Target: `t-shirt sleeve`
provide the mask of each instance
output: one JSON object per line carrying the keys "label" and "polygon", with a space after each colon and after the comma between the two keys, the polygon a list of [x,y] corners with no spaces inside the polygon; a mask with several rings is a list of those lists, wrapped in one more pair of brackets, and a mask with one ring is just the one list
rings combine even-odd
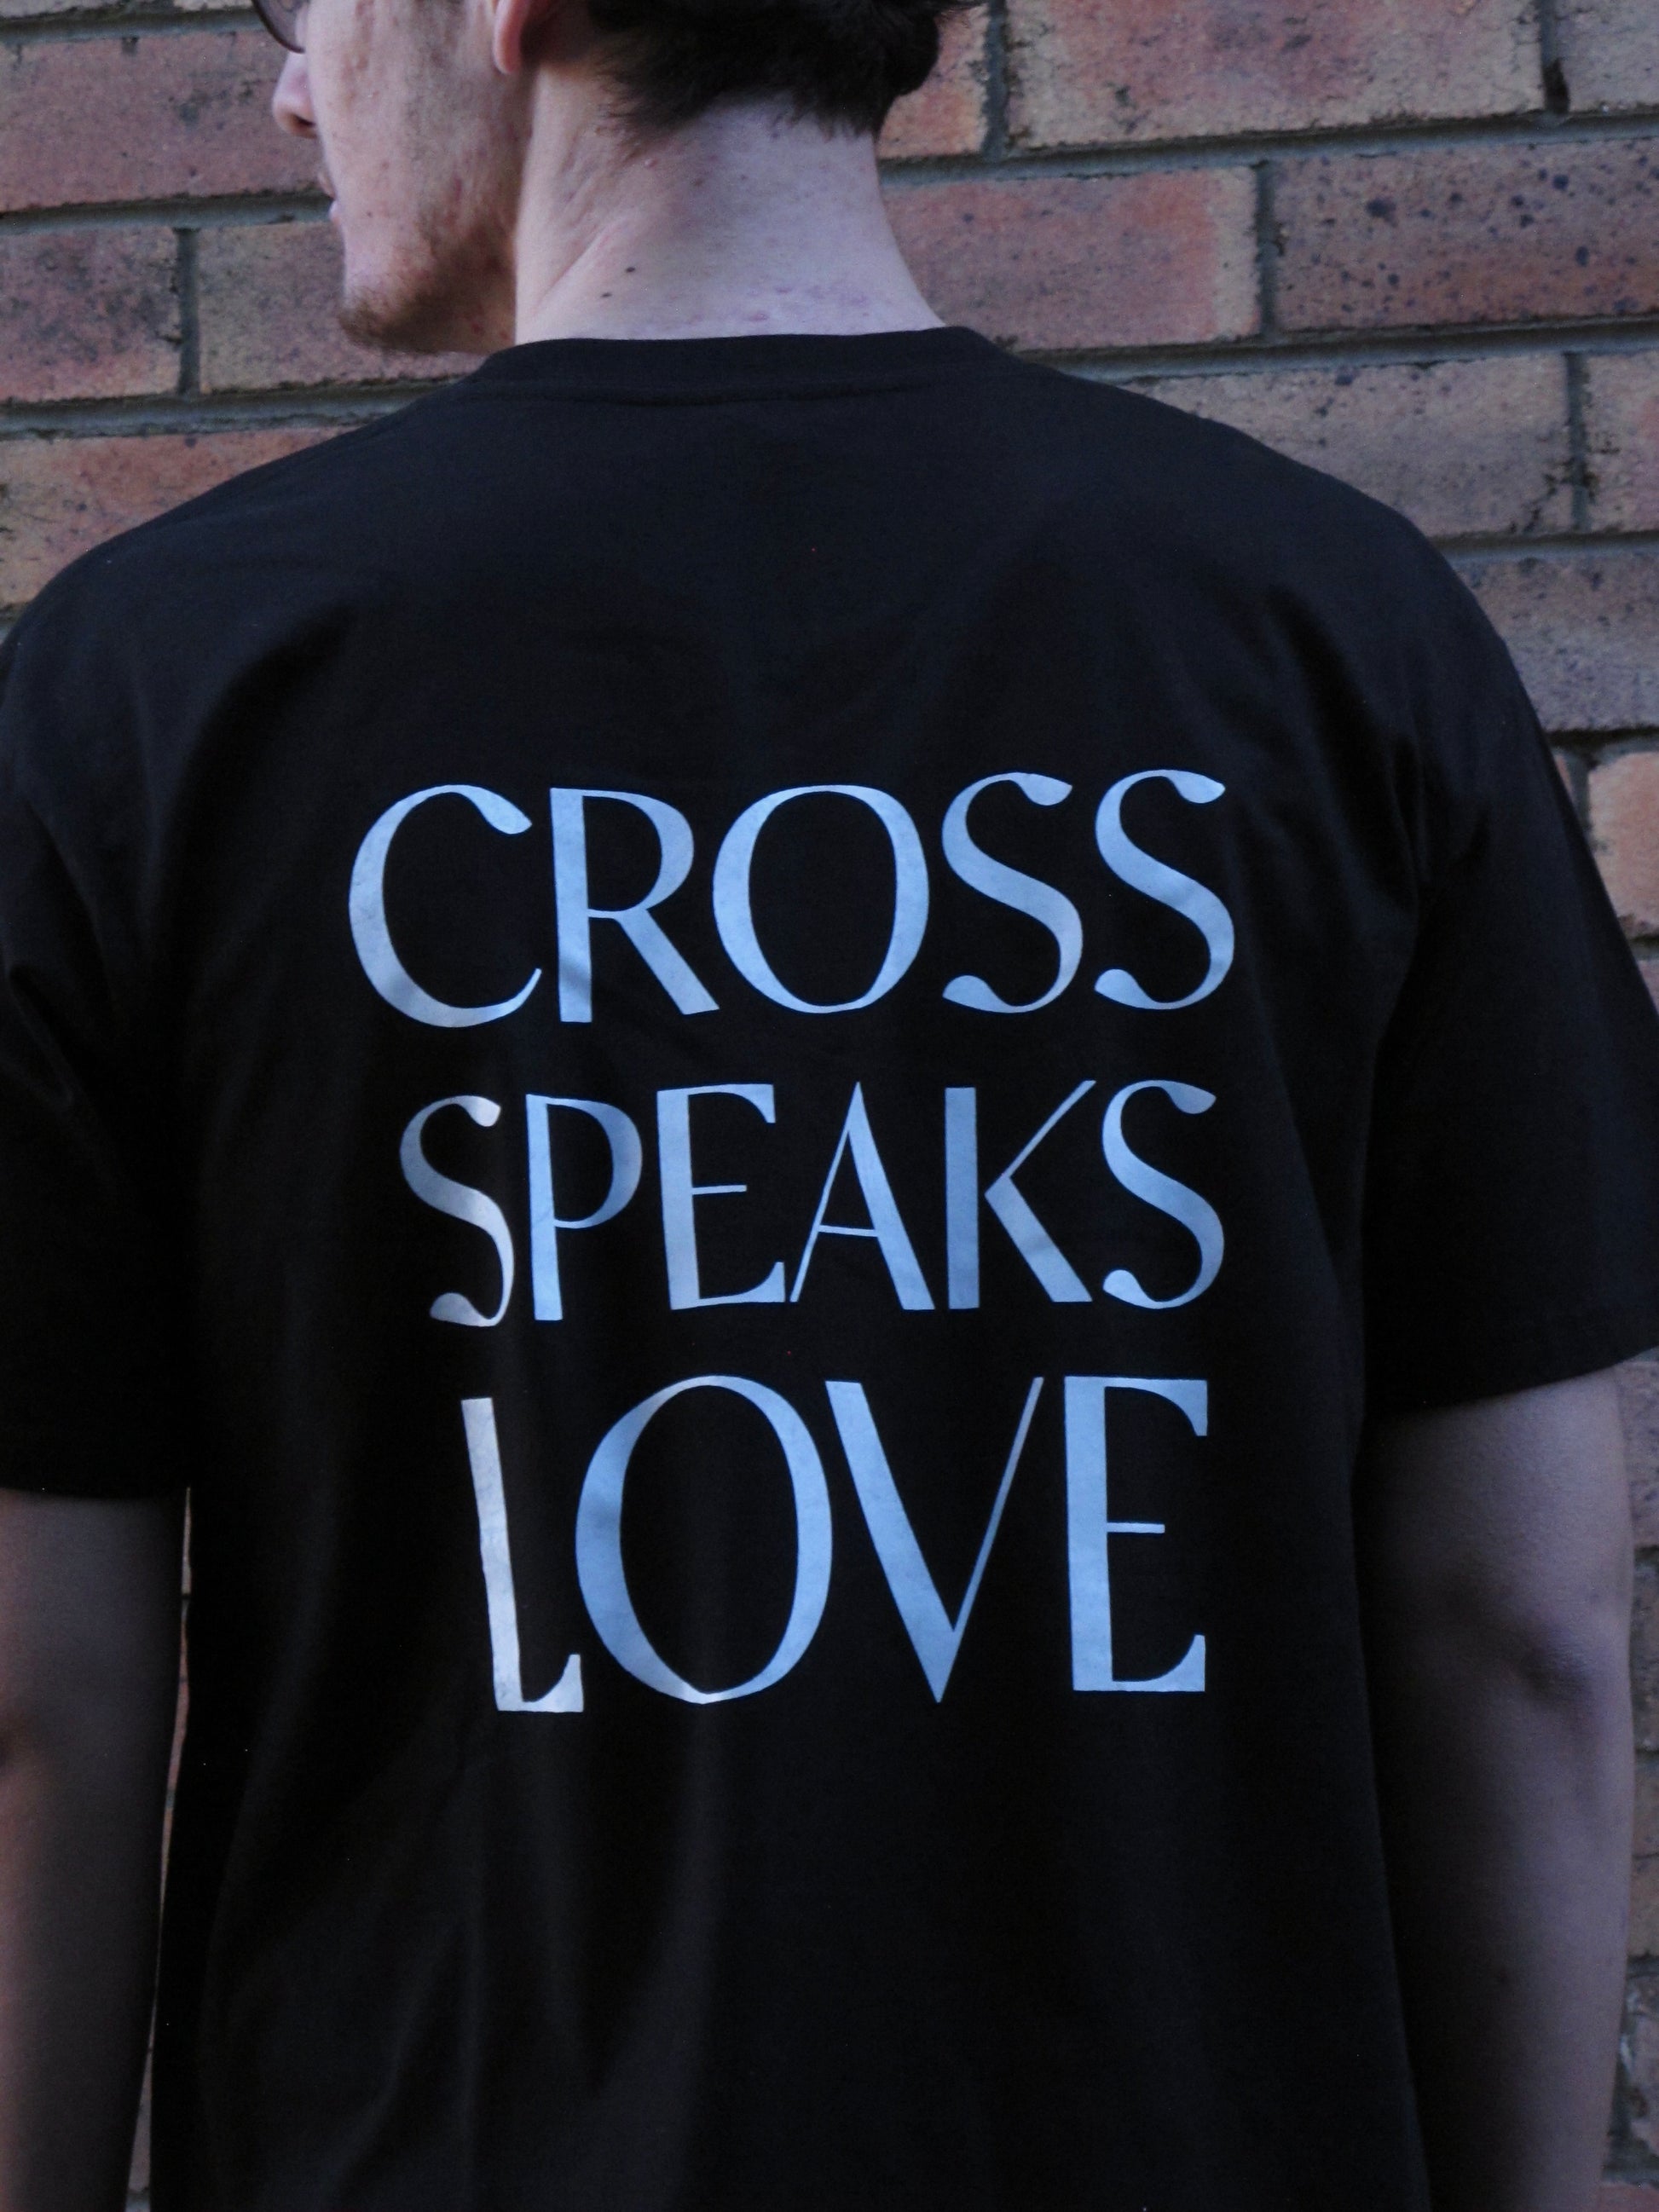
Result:
{"label": "t-shirt sleeve", "polygon": [[85,678],[58,664],[27,619],[0,653],[0,1487],[115,1499],[167,1492],[187,1481],[179,1382],[185,1338],[173,1207],[165,1199],[167,1120],[147,1072],[151,1011],[137,1002],[123,914],[122,851],[134,842],[103,812],[90,758],[103,736],[76,727]]}
{"label": "t-shirt sleeve", "polygon": [[1425,873],[1416,951],[1380,1055],[1368,1165],[1365,1276],[1368,1403],[1377,1413],[1455,1403],[1547,1384],[1606,1366],[1659,1341],[1659,1018],[1607,897],[1564,784],[1509,657],[1471,601],[1463,599],[1454,677],[1441,664],[1438,724],[1425,735],[1421,788]]}

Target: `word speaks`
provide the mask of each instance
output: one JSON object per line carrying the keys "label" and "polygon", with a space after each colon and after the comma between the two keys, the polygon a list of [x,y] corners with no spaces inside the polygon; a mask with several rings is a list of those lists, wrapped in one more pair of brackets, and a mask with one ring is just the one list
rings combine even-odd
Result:
{"label": "word speaks", "polygon": [[[908,810],[890,793],[869,786],[824,783],[770,793],[744,809],[726,833],[714,866],[711,896],[716,933],[734,969],[764,998],[797,1014],[829,1015],[860,1011],[890,994],[915,963],[927,928],[931,888],[922,841]],[[683,1015],[717,1012],[717,1002],[653,912],[686,882],[694,860],[692,825],[672,804],[644,793],[556,787],[549,793],[560,1021],[578,1024],[592,1021],[592,927],[601,922],[619,929]],[[763,944],[750,891],[755,851],[763,829],[790,803],[829,795],[870,809],[888,836],[894,871],[894,903],[887,944],[875,975],[860,995],[832,1003],[811,1002],[791,991],[775,973]],[[539,966],[510,997],[480,1006],[443,1001],[410,975],[393,945],[384,897],[387,861],[400,827],[419,807],[445,796],[467,800],[493,831],[513,837],[531,830],[531,817],[493,789],[459,783],[433,786],[399,799],[377,819],[356,854],[348,901],[352,936],[363,971],[380,998],[413,1020],[438,1028],[461,1029],[505,1019],[524,1006],[543,981]],[[1047,775],[1012,770],[979,779],[950,802],[939,833],[944,860],[954,876],[990,901],[1035,920],[1054,941],[1054,980],[1036,998],[1009,1003],[979,975],[960,975],[943,986],[945,1000],[993,1015],[1031,1013],[1054,1003],[1074,980],[1083,956],[1083,926],[1075,904],[1058,888],[989,855],[974,840],[968,818],[975,799],[993,786],[1008,785],[1040,808],[1060,805],[1073,787]],[[1176,999],[1155,999],[1122,967],[1104,970],[1093,987],[1102,996],[1128,1007],[1174,1012],[1213,994],[1233,963],[1235,928],[1226,907],[1212,891],[1144,851],[1130,839],[1121,820],[1125,795],[1146,781],[1167,781],[1187,803],[1205,805],[1223,795],[1224,786],[1195,771],[1154,768],[1122,777],[1104,793],[1095,818],[1096,845],[1116,878],[1188,919],[1203,936],[1208,963],[1197,987]],[[658,872],[650,890],[629,906],[599,908],[590,902],[588,809],[599,803],[629,807],[647,817],[658,840]]]}
{"label": "word speaks", "polygon": [[[739,1082],[667,1089],[655,1092],[655,1123],[663,1239],[670,1310],[799,1302],[819,1241],[827,1237],[867,1238],[878,1245],[902,1310],[932,1311],[936,1307],[872,1127],[861,1084],[856,1083],[793,1270],[777,1258],[759,1280],[739,1289],[707,1289],[698,1240],[699,1202],[745,1195],[747,1183],[698,1182],[693,1158],[692,1102],[719,1097],[740,1100],[769,1127],[777,1125],[775,1085]],[[525,1098],[532,1289],[535,1318],[558,1322],[565,1311],[559,1256],[560,1237],[604,1225],[631,1203],[641,1184],[646,1149],[637,1122],[617,1105],[598,1100],[529,1093]],[[986,1182],[980,1158],[976,1089],[945,1088],[943,1113],[946,1305],[954,1310],[981,1304],[981,1203],[996,1220],[1052,1303],[1089,1303],[1091,1292],[1014,1180],[1048,1137],[1097,1085],[1083,1080],[1044,1119],[1004,1169]],[[1196,1242],[1198,1264],[1190,1283],[1170,1297],[1154,1297],[1128,1268],[1113,1268],[1101,1286],[1108,1296],[1142,1310],[1164,1310],[1188,1305],[1208,1289],[1220,1267],[1225,1245],[1222,1222],[1206,1199],[1139,1156],[1123,1132],[1124,1109],[1140,1093],[1160,1092],[1183,1115],[1203,1115],[1216,1103],[1212,1092],[1160,1078],[1130,1083],[1113,1094],[1102,1118],[1101,1150],[1112,1178],[1131,1194],[1180,1224]],[[434,1116],[455,1109],[484,1128],[501,1121],[501,1105],[489,1097],[460,1094],[427,1104],[408,1123],[400,1142],[400,1165],[410,1188],[428,1206],[481,1230],[493,1243],[501,1274],[499,1302],[486,1314],[459,1292],[443,1292],[429,1309],[434,1319],[479,1328],[498,1326],[507,1311],[518,1269],[514,1238],[503,1208],[486,1193],[440,1172],[425,1154],[424,1134]],[[597,1124],[609,1149],[609,1185],[599,1204],[583,1214],[559,1212],[550,1130],[555,1114],[576,1114]],[[831,1197],[845,1164],[859,1184],[868,1223],[830,1220]]]}
{"label": "word speaks", "polygon": [[[794,1406],[775,1389],[739,1376],[694,1376],[653,1393],[622,1416],[601,1439],[586,1470],[575,1518],[578,1583],[592,1626],[607,1651],[628,1674],[659,1693],[697,1706],[728,1702],[775,1687],[799,1662],[820,1626],[830,1590],[834,1522],[823,1464],[809,1426]],[[731,1393],[758,1411],[781,1449],[794,1501],[795,1561],[790,1613],[772,1657],[750,1679],[722,1688],[699,1688],[680,1675],[652,1644],[629,1595],[622,1545],[623,1501],[633,1451],[660,1408],[687,1393]],[[1156,1677],[1125,1680],[1114,1668],[1109,1540],[1115,1536],[1164,1534],[1164,1523],[1111,1520],[1108,1505],[1107,1402],[1112,1391],[1149,1393],[1176,1408],[1197,1437],[1207,1434],[1207,1388],[1201,1379],[1085,1376],[1063,1377],[1066,1522],[1073,1687],[1077,1692],[1201,1692],[1206,1686],[1206,1638],[1194,1634],[1179,1662]],[[825,1384],[833,1423],[882,1571],[935,1701],[942,1701],[979,1593],[1044,1382],[1032,1379],[966,1590],[953,1617],[946,1609],[914,1533],[861,1383],[833,1380]],[[477,1396],[461,1402],[467,1449],[477,1504],[497,1710],[512,1713],[576,1713],[584,1711],[581,1656],[572,1653],[553,1689],[532,1701],[523,1695],[519,1620],[494,1400]]]}

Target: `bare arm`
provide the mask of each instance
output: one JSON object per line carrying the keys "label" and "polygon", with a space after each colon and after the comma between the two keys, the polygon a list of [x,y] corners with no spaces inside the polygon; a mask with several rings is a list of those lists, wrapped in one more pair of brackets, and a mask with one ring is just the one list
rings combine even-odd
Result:
{"label": "bare arm", "polygon": [[1628,1656],[1632,1543],[1621,1437],[1610,1374],[1389,1423],[1371,1437],[1361,1475],[1360,1530],[1380,1784],[1410,2039],[1437,2212],[1590,2212],[1601,2168],[1623,1984],[1632,1782]]}
{"label": "bare arm", "polygon": [[178,1500],[112,1503],[0,1492],[0,2212],[115,2212],[124,2203],[152,1991],[163,1802],[177,1685],[181,1529]]}

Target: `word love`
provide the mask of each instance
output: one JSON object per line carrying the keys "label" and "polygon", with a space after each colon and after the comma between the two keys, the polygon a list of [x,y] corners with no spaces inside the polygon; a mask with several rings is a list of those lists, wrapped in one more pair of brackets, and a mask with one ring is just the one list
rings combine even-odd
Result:
{"label": "word love", "polygon": [[[678,1382],[645,1399],[614,1424],[593,1451],[580,1494],[574,1528],[580,1590],[599,1640],[625,1672],[659,1693],[696,1706],[723,1703],[772,1689],[800,1662],[823,1621],[831,1588],[835,1522],[823,1463],[811,1429],[796,1407],[777,1391],[743,1376],[709,1374]],[[680,1675],[650,1641],[630,1596],[622,1541],[623,1502],[631,1455],[663,1407],[691,1393],[730,1393],[757,1410],[781,1450],[793,1497],[795,1559],[790,1610],[781,1638],[768,1662],[750,1678],[725,1687],[701,1688]],[[1112,1520],[1108,1507],[1107,1404],[1112,1392],[1136,1391],[1166,1401],[1200,1438],[1207,1433],[1207,1388],[1201,1379],[1083,1376],[1063,1378],[1066,1539],[1073,1688],[1078,1692],[1199,1692],[1206,1687],[1206,1638],[1194,1634],[1178,1662],[1158,1676],[1126,1679],[1115,1669],[1109,1543],[1114,1537],[1163,1535],[1164,1522]],[[1044,1383],[1037,1376],[1029,1389],[966,1589],[954,1614],[946,1608],[919,1545],[862,1384],[847,1380],[826,1382],[830,1417],[869,1535],[902,1624],[936,1703],[943,1699],[977,1600]],[[517,1602],[494,1400],[478,1396],[461,1404],[477,1513],[496,1708],[506,1713],[576,1713],[585,1709],[581,1655],[572,1654],[553,1688],[533,1700],[524,1696]]]}
{"label": "word love", "polygon": [[[700,1239],[708,1202],[744,1197],[748,1183],[700,1181],[695,1161],[693,1108],[706,1115],[717,1099],[734,1101],[758,1119],[750,1125],[763,1145],[779,1120],[774,1085],[732,1083],[659,1090],[654,1095],[657,1168],[670,1310],[799,1302],[820,1241],[826,1237],[866,1238],[877,1245],[902,1310],[933,1311],[936,1305],[879,1146],[860,1083],[855,1085],[797,1258],[773,1260],[759,1279],[739,1287],[711,1288]],[[563,1318],[560,1238],[601,1227],[632,1204],[641,1183],[647,1147],[637,1121],[617,1105],[599,1100],[531,1093],[524,1100],[529,1241],[534,1317],[544,1322]],[[981,1207],[997,1222],[1050,1302],[1089,1303],[1091,1293],[1015,1180],[1039,1148],[1097,1086],[1085,1079],[1044,1118],[1003,1168],[987,1178],[980,1156],[977,1090],[955,1085],[943,1091],[942,1133],[946,1304],[954,1310],[980,1306]],[[1108,1296],[1139,1309],[1163,1310],[1188,1305],[1210,1286],[1222,1264],[1223,1224],[1207,1200],[1135,1152],[1124,1130],[1125,1109],[1142,1093],[1161,1094],[1183,1115],[1203,1115],[1215,1103],[1214,1094],[1182,1083],[1154,1079],[1125,1085],[1106,1103],[1099,1136],[1104,1164],[1117,1185],[1186,1229],[1197,1246],[1197,1269],[1183,1289],[1157,1297],[1127,1268],[1112,1268],[1101,1285]],[[501,1103],[486,1097],[459,1094],[422,1108],[404,1128],[399,1161],[410,1189],[433,1209],[480,1229],[495,1245],[501,1285],[495,1309],[485,1314],[459,1291],[443,1292],[429,1310],[436,1320],[482,1328],[500,1324],[507,1311],[517,1273],[516,1240],[503,1208],[486,1193],[441,1173],[426,1155],[425,1131],[437,1115],[459,1110],[482,1128],[501,1122]],[[560,1212],[551,1136],[556,1115],[596,1124],[609,1150],[608,1188],[598,1205],[581,1213]],[[830,1219],[832,1195],[845,1169],[858,1182],[866,1222]]]}
{"label": "word love", "polygon": [[[890,793],[871,786],[830,784],[784,788],[754,801],[732,823],[719,847],[712,873],[713,917],[720,943],[735,971],[767,1000],[797,1014],[830,1015],[858,1012],[888,995],[913,966],[928,927],[931,878],[922,840],[909,811]],[[578,1024],[592,1020],[592,933],[600,923],[619,931],[683,1015],[717,1012],[716,998],[668,934],[655,911],[686,882],[694,863],[694,834],[685,815],[655,795],[616,790],[557,787],[549,793],[560,1021]],[[886,946],[873,978],[859,995],[830,1003],[810,1001],[787,988],[769,961],[750,890],[755,856],[761,834],[791,805],[829,796],[869,810],[887,836],[894,871],[893,905]],[[349,896],[349,926],[362,970],[382,999],[415,1022],[455,1030],[503,1020],[524,1007],[544,980],[538,966],[511,996],[491,1003],[461,1005],[441,1000],[409,972],[392,942],[384,891],[388,860],[401,827],[416,811],[441,798],[465,800],[503,837],[530,832],[532,819],[498,792],[466,783],[428,787],[397,801],[377,819],[356,855]],[[1083,957],[1083,926],[1076,906],[1059,888],[992,856],[975,841],[969,816],[976,799],[994,786],[1009,786],[1036,807],[1057,807],[1071,795],[1070,784],[1042,774],[1011,770],[976,780],[949,803],[939,832],[943,862],[955,877],[990,902],[1036,921],[1054,940],[1055,975],[1040,995],[1010,1003],[978,975],[957,975],[942,988],[945,1000],[989,1014],[1030,1014],[1054,1002],[1075,979]],[[1179,998],[1153,998],[1126,969],[1111,967],[1095,978],[1096,991],[1126,1007],[1171,1011],[1194,1005],[1216,991],[1234,959],[1234,923],[1213,892],[1145,851],[1127,836],[1121,816],[1126,794],[1147,781],[1166,781],[1185,802],[1202,806],[1222,796],[1224,786],[1200,773],[1155,768],[1121,777],[1103,796],[1095,817],[1096,844],[1107,866],[1121,882],[1187,918],[1202,936],[1208,962],[1198,985]],[[600,908],[590,902],[589,840],[605,809],[621,806],[644,817],[656,836],[659,865],[652,887],[631,905]]]}

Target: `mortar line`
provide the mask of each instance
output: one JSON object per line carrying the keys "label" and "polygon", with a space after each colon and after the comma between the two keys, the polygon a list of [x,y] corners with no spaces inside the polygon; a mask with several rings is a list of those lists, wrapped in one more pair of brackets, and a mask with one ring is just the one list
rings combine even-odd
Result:
{"label": "mortar line", "polygon": [[258,19],[251,9],[217,7],[190,11],[141,5],[128,7],[113,6],[63,14],[20,17],[0,23],[0,45],[21,46],[37,42],[79,43],[114,37],[185,35],[196,31],[258,29]]}
{"label": "mortar line", "polygon": [[1659,551],[1659,530],[1650,529],[1618,532],[1610,532],[1589,536],[1572,531],[1541,532],[1523,536],[1483,533],[1438,536],[1434,542],[1453,560],[1511,562],[1567,552],[1582,559],[1591,557],[1617,558]]}
{"label": "mortar line", "polygon": [[1007,159],[1009,149],[1007,0],[988,0],[985,48],[986,88],[986,131],[981,159],[1001,163]]}
{"label": "mortar line", "polygon": [[444,387],[441,380],[413,380],[392,386],[332,386],[264,393],[159,396],[149,399],[0,407],[0,444],[82,436],[147,436],[254,428],[344,428],[387,415]]}
{"label": "mortar line", "polygon": [[177,265],[181,341],[178,392],[180,398],[199,397],[201,362],[199,308],[198,240],[196,230],[182,227],[177,231],[178,248]]}
{"label": "mortar line", "polygon": [[1590,825],[1589,782],[1589,763],[1581,751],[1562,749],[1552,742],[1552,749],[1565,768],[1567,786],[1574,811],[1586,836],[1589,835]]}
{"label": "mortar line", "polygon": [[285,194],[86,204],[56,209],[0,213],[0,237],[117,227],[206,228],[325,221],[328,201],[319,193]]}
{"label": "mortar line", "polygon": [[1588,532],[1593,529],[1593,497],[1595,481],[1590,463],[1586,410],[1587,372],[1583,354],[1571,349],[1564,356],[1571,474],[1572,527],[1577,531]]}
{"label": "mortar line", "polygon": [[[1619,112],[1583,112],[1556,120],[1540,107],[1509,116],[1450,118],[1279,132],[1248,132],[1121,143],[1110,146],[1035,149],[1023,146],[1008,155],[1000,172],[1014,177],[1082,176],[1139,173],[1147,170],[1224,166],[1266,159],[1297,161],[1342,155],[1411,154],[1436,147],[1532,146],[1556,159],[1565,144],[1647,139],[1659,133],[1659,109],[1649,106]],[[976,156],[933,155],[890,160],[884,165],[888,181],[897,189],[967,179],[979,172]]]}
{"label": "mortar line", "polygon": [[1540,80],[1546,111],[1553,117],[1565,117],[1571,112],[1571,92],[1561,60],[1556,0],[1536,0],[1537,21],[1540,50]]}
{"label": "mortar line", "polygon": [[1186,346],[1165,345],[1063,354],[1032,350],[1026,356],[1093,381],[1116,382],[1153,377],[1220,374],[1250,369],[1412,365],[1425,367],[1446,361],[1560,352],[1566,345],[1588,353],[1647,352],[1659,336],[1659,314],[1625,319],[1480,325],[1414,326],[1399,331],[1362,332],[1343,330],[1248,337]]}
{"label": "mortar line", "polygon": [[[1590,731],[1559,731],[1548,733],[1551,746],[1577,750],[1585,756],[1594,754],[1599,757],[1620,750],[1652,750],[1659,741],[1659,730],[1650,725],[1635,725]],[[1655,1561],[1659,1563],[1659,1546],[1653,1548]],[[1659,1762],[1659,1749],[1651,1755]]]}
{"label": "mortar line", "polygon": [[1277,286],[1279,246],[1275,210],[1276,167],[1273,160],[1261,160],[1255,167],[1255,227],[1259,312],[1259,337],[1268,341],[1278,337]]}

